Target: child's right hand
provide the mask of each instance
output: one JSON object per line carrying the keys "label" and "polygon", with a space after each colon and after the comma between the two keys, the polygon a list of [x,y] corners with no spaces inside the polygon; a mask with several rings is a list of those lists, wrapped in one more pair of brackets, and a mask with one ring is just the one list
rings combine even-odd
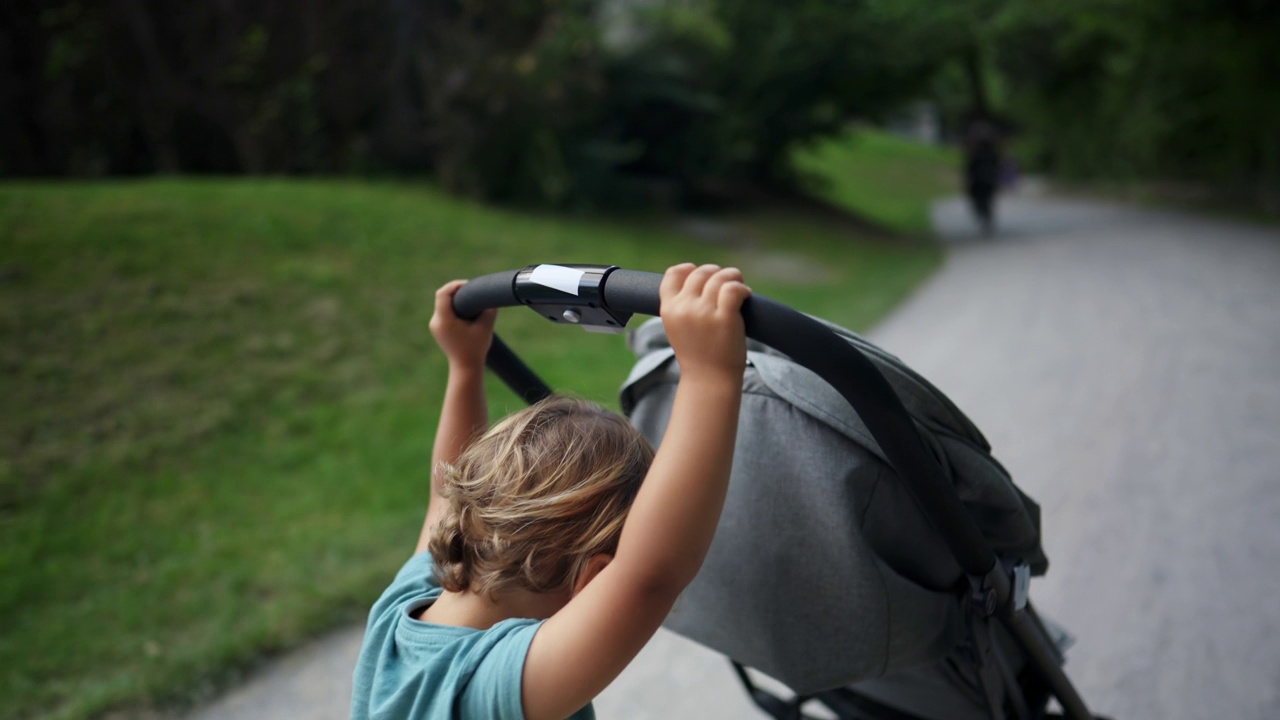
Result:
{"label": "child's right hand", "polygon": [[682,378],[720,374],[740,382],[746,361],[745,331],[741,313],[742,304],[751,294],[738,269],[707,265],[696,267],[689,262],[669,268],[664,275],[660,288],[660,313],[666,333],[680,363]]}
{"label": "child's right hand", "polygon": [[493,337],[497,309],[486,310],[476,319],[469,321],[459,318],[453,311],[453,298],[467,280],[454,280],[439,288],[435,295],[435,309],[429,324],[429,329],[446,356],[452,368],[461,369],[482,368]]}

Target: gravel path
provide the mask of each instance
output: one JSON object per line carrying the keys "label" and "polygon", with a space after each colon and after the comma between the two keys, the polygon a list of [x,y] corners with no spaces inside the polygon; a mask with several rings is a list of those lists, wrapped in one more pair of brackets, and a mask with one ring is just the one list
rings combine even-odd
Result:
{"label": "gravel path", "polygon": [[[1280,230],[1093,203],[1013,197],[1002,204],[1000,235],[977,240],[964,207],[954,200],[935,208],[936,227],[955,246],[943,270],[871,336],[932,380],[974,419],[1021,486],[1041,503],[1051,571],[1032,586],[1037,604],[1079,636],[1067,669],[1089,704],[1120,719],[1270,718],[1280,703],[1280,257]],[[595,705],[602,720],[763,718],[754,712],[723,658],[664,631]],[[286,718],[344,718],[359,630],[350,628],[286,658],[249,684],[192,716],[193,720],[271,720]]]}

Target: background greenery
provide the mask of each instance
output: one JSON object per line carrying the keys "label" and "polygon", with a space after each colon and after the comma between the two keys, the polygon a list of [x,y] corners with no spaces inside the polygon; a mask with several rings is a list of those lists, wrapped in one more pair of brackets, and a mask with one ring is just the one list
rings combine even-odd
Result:
{"label": "background greenery", "polygon": [[1018,156],[1025,165],[1060,178],[1114,185],[1119,182],[1143,181],[1172,191],[1164,194],[1179,202],[1203,198],[1280,212],[1280,96],[1270,88],[1280,73],[1280,4],[1266,0],[1084,0],[1077,2],[970,0],[947,5],[968,41],[960,43],[936,76],[933,93],[951,119],[980,107],[1003,119],[1016,135]]}
{"label": "background greenery", "polygon": [[[410,550],[425,507],[430,449],[445,367],[426,329],[433,289],[444,281],[544,261],[606,262],[655,271],[687,258],[741,265],[757,291],[853,327],[866,327],[938,265],[941,250],[925,242],[890,239],[836,214],[781,207],[679,220],[663,216],[593,221],[505,211],[451,198],[429,186],[401,182],[189,179],[0,186],[0,393],[12,411],[0,415],[0,718],[88,718],[122,706],[128,715],[199,701],[268,654],[342,621],[356,621]],[[611,404],[632,360],[621,339],[548,324],[530,312],[506,311],[498,330],[550,383]],[[826,153],[827,186],[836,195],[878,205],[881,199],[859,175],[859,156],[912,151],[902,140],[848,138]],[[505,388],[492,387],[495,413],[519,403]],[[921,168],[926,189],[951,160],[939,155],[940,167]],[[913,194],[918,215],[932,191]]]}
{"label": "background greenery", "polygon": [[799,142],[839,133],[850,116],[886,114],[926,85],[936,56],[917,37],[911,18],[878,1],[832,0],[782,4],[766,1],[604,3],[591,0],[512,0],[508,2],[365,0],[229,0],[214,4],[136,0],[113,4],[26,1],[0,8],[0,76],[18,113],[0,119],[0,172],[23,175],[83,175],[194,172],[297,173],[428,172],[448,191],[480,198],[564,207],[671,206],[739,199],[757,189],[789,184],[790,152]]}
{"label": "background greenery", "polygon": [[881,226],[914,236],[927,236],[931,230],[929,199],[956,192],[960,161],[959,153],[953,149],[910,142],[889,134],[873,132],[852,133],[835,141],[824,141],[801,149],[794,156],[795,167],[807,179],[810,192],[837,207],[852,210],[859,217]]}
{"label": "background greenery", "polygon": [[1280,97],[1272,87],[1280,72],[1280,5],[1269,0],[953,0],[808,0],[780,3],[769,0],[513,0],[497,3],[474,0],[230,0],[208,3],[18,0],[0,5],[0,103],[0,174],[25,176],[175,173],[431,174],[445,190],[474,197],[561,207],[686,206],[741,201],[795,187],[794,149],[839,134],[849,120],[876,121],[891,117],[906,103],[927,99],[941,110],[946,135],[954,139],[974,115],[992,115],[1017,136],[1022,164],[1071,179],[1157,180],[1280,207]]}

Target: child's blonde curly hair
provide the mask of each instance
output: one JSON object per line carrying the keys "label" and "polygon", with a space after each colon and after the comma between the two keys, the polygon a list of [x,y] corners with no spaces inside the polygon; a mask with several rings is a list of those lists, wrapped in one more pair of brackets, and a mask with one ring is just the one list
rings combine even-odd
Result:
{"label": "child's blonde curly hair", "polygon": [[594,554],[614,554],[626,515],[652,460],[653,451],[646,439],[621,416],[593,403],[574,398],[554,396],[508,417],[470,444],[453,465],[442,467],[442,499],[450,505],[428,540],[441,586],[453,592],[470,591],[494,597],[504,589],[516,587],[535,592],[552,592],[574,587]]}

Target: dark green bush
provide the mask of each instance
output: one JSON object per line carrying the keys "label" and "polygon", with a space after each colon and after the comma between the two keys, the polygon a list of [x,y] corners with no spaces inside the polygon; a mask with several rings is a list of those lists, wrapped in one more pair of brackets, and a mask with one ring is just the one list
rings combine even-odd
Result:
{"label": "dark green bush", "polygon": [[668,179],[674,194],[685,199],[734,198],[756,189],[791,185],[795,179],[790,160],[796,146],[840,131],[852,118],[875,119],[918,96],[939,61],[938,47],[916,41],[936,29],[933,24],[889,5],[846,0],[781,4],[767,0],[725,0],[715,3],[675,3],[651,7],[630,45],[616,55],[610,66],[609,134],[640,153],[622,170],[647,177]]}
{"label": "dark green bush", "polygon": [[994,53],[1007,88],[1007,109],[1019,117],[1029,130],[1027,140],[1038,164],[1060,176],[1087,178],[1153,178],[1190,180],[1243,190],[1280,188],[1280,96],[1269,89],[1280,75],[1280,5],[1254,0],[1094,0],[1069,5],[1041,1],[1007,11],[995,30]]}
{"label": "dark green bush", "polygon": [[446,0],[361,2],[357,0],[231,0],[215,4],[169,3],[151,0],[104,4],[70,1],[17,3],[0,10],[0,79],[20,113],[0,120],[6,141],[0,156],[0,172],[13,175],[85,175],[162,172],[320,173],[385,170],[429,173],[453,192],[486,199],[554,206],[673,205],[710,198],[738,197],[757,187],[790,181],[790,152],[797,144],[837,131],[852,116],[873,117],[916,93],[937,58],[913,41],[919,20],[884,3],[838,0],[778,4],[764,0],[680,1],[610,5],[591,0]]}

